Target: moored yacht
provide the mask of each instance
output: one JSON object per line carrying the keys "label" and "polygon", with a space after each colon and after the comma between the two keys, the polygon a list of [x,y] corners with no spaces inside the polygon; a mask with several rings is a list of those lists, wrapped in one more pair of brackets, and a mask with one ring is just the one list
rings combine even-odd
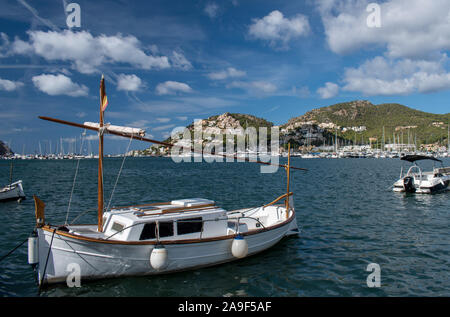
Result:
{"label": "moored yacht", "polygon": [[[399,179],[394,184],[392,189],[396,192],[403,192],[425,194],[435,193],[440,191],[447,190],[450,182],[450,167],[444,167],[441,160],[429,156],[419,155],[406,155],[400,159],[413,163],[404,176],[403,173],[403,168]],[[425,172],[415,163],[420,160],[430,160],[441,163],[441,167],[433,167],[432,171]]]}
{"label": "moored yacht", "polygon": [[26,197],[24,193],[22,184],[22,180],[19,180],[6,186],[2,188],[0,188],[0,201],[15,200],[20,201]]}
{"label": "moored yacht", "polygon": [[11,160],[10,169],[10,173],[9,184],[3,187],[0,187],[0,201],[3,201],[16,200],[19,202],[23,199],[27,198],[26,197],[23,189],[22,180],[17,180],[19,181],[12,182],[13,176],[13,164],[14,160]]}

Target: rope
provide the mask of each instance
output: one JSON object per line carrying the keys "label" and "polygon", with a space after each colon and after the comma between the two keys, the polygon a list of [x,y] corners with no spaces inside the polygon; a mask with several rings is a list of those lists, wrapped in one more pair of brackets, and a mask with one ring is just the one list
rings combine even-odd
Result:
{"label": "rope", "polygon": [[[73,184],[69,201],[68,206],[65,222],[65,225],[69,224],[67,223],[71,204],[71,202],[72,198],[76,181],[77,176],[79,167],[79,165],[81,158],[78,158],[75,174],[73,182]],[[84,141],[84,138],[82,138],[82,140],[80,150],[80,155],[82,152],[83,145]],[[86,133],[86,128],[84,132],[82,135],[84,136]]]}
{"label": "rope", "polygon": [[127,156],[126,154],[129,150],[133,137],[132,135],[130,138],[130,141],[127,148],[126,152],[125,152],[123,160],[118,174],[112,191],[111,194],[106,210],[107,211],[108,211],[114,194],[120,176],[124,165],[125,160]]}
{"label": "rope", "polygon": [[44,280],[47,266],[50,253],[53,241],[54,235],[56,231],[56,229],[54,229],[52,235],[51,241],[49,247],[49,249],[46,260],[43,273],[41,280],[39,284],[38,293],[39,295],[42,285],[42,284]]}
{"label": "rope", "polygon": [[21,246],[26,242],[28,241],[28,236],[27,239],[22,242],[18,245],[5,255],[0,258],[0,262],[6,258],[10,255],[17,249]]}
{"label": "rope", "polygon": [[84,215],[88,212],[93,211],[97,211],[97,209],[89,209],[87,210],[86,210],[74,218],[70,224],[74,224],[80,217]]}

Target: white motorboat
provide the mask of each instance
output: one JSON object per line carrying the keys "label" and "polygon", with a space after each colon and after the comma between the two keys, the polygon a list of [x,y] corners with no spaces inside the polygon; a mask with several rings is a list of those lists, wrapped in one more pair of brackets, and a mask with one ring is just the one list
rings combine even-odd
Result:
{"label": "white motorboat", "polygon": [[[286,165],[272,164],[286,168],[287,177],[287,189],[285,193],[270,203],[254,207],[229,211],[219,207],[213,200],[198,198],[184,199],[130,206],[107,208],[103,208],[103,134],[106,133],[168,146],[174,145],[143,138],[142,131],[138,134],[108,129],[103,123],[104,99],[104,80],[102,76],[100,99],[100,122],[99,126],[79,124],[46,117],[39,118],[99,132],[99,151],[97,224],[80,225],[70,224],[56,225],[47,223],[44,209],[46,204],[35,196],[36,228],[28,242],[28,262],[35,266],[38,276],[39,285],[62,282],[66,281],[77,267],[82,280],[126,276],[150,275],[174,272],[210,266],[232,261],[258,253],[273,246],[286,236],[298,234],[298,230],[292,192],[289,191],[290,169],[299,169],[290,165],[290,156]],[[267,165],[271,163],[247,160]]]}
{"label": "white motorboat", "polygon": [[[419,155],[406,155],[400,159],[413,163],[404,176],[403,173],[403,168],[400,177],[393,185],[393,191],[398,192],[402,192],[424,194],[429,194],[441,191],[447,190],[450,182],[450,167],[444,167],[441,160],[429,156]],[[441,163],[441,167],[434,167],[432,171],[424,172],[415,162],[420,160],[431,160]]]}
{"label": "white motorboat", "polygon": [[25,198],[26,197],[22,186],[22,180],[19,180],[6,186],[2,188],[0,188],[0,201],[14,200],[18,200],[19,201]]}

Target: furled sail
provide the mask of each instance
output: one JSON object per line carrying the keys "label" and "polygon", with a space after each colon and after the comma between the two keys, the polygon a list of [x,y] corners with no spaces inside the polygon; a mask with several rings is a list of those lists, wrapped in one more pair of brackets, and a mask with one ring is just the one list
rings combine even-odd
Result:
{"label": "furled sail", "polygon": [[[107,131],[115,132],[130,136],[137,136],[144,137],[145,135],[145,130],[138,128],[126,127],[113,125],[109,124],[105,124],[104,127],[107,133]],[[84,125],[96,128],[98,129],[100,124],[96,123],[90,122],[85,122]]]}

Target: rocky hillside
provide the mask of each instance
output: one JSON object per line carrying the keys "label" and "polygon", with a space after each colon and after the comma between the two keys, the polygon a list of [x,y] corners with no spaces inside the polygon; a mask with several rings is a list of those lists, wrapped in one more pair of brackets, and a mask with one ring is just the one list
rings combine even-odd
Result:
{"label": "rocky hillside", "polygon": [[[415,110],[400,104],[385,104],[375,105],[368,101],[358,100],[315,109],[295,118],[290,119],[287,123],[280,126],[280,145],[286,147],[288,141],[300,150],[309,150],[316,146],[324,146],[333,147],[337,137],[340,145],[377,143],[381,145],[384,130],[385,143],[395,142],[424,144],[436,143],[447,146],[448,125],[450,121],[450,114],[434,114]],[[246,128],[254,126],[257,130],[261,127],[271,128],[274,124],[261,118],[245,114],[226,113],[201,120],[188,126],[192,140],[195,132],[202,131],[203,139],[196,141],[204,144],[218,136],[222,136],[225,145],[225,134],[234,134],[236,139],[242,137]],[[164,154],[165,149],[153,147],[147,152],[158,153]],[[164,142],[173,142],[170,138]]]}
{"label": "rocky hillside", "polygon": [[0,141],[0,156],[9,155],[10,155],[14,154],[8,146],[2,141]]}
{"label": "rocky hillside", "polygon": [[246,114],[230,113],[227,112],[221,115],[216,115],[192,124],[187,127],[191,130],[195,130],[196,127],[201,128],[203,133],[216,135],[221,134],[225,134],[229,133],[234,134],[242,134],[245,129],[249,127],[253,127],[257,129],[257,130],[261,127],[265,127],[269,128],[273,126],[273,123],[261,118]]}
{"label": "rocky hillside", "polygon": [[[261,118],[251,115],[246,114],[228,113],[213,116],[193,123],[186,127],[191,132],[191,139],[195,140],[196,143],[202,143],[203,148],[207,142],[208,143],[215,139],[221,139],[224,145],[226,144],[226,135],[233,135],[234,139],[235,149],[238,138],[245,138],[245,130],[248,128],[255,128],[258,133],[260,127],[267,127],[269,141],[270,143],[270,129],[273,125],[273,123]],[[152,155],[164,154],[168,151],[166,148],[159,146],[152,146],[152,147],[144,151],[144,154],[154,154]],[[168,138],[164,142],[169,143],[173,143],[172,138]],[[201,135],[202,139],[198,140],[196,135]]]}
{"label": "rocky hillside", "polygon": [[411,143],[415,138],[418,143],[430,143],[439,142],[447,138],[447,126],[450,120],[450,114],[433,114],[415,110],[400,104],[385,104],[375,105],[367,101],[351,101],[320,108],[310,111],[301,116],[289,120],[282,128],[286,132],[306,124],[315,124],[322,128],[332,131],[337,131],[338,136],[344,139],[358,143],[369,140],[369,138],[381,140],[384,128],[386,142],[393,139],[395,134],[396,141],[400,138],[402,143],[407,143],[409,135],[409,139]]}

